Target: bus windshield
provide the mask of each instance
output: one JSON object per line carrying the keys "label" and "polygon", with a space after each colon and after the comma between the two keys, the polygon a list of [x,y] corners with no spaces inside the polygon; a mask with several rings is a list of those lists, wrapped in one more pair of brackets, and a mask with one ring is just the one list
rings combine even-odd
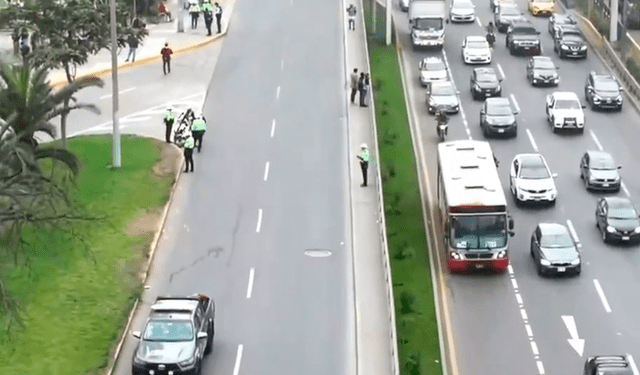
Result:
{"label": "bus windshield", "polygon": [[451,232],[450,235],[452,247],[457,249],[476,250],[489,250],[495,248],[500,248],[506,246],[507,240],[507,215],[503,213],[501,214],[462,216],[457,216],[452,218]]}

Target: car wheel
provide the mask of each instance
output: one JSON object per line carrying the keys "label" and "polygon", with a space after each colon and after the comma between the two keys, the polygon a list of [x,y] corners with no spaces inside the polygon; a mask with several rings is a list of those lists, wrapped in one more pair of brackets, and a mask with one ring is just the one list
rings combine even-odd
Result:
{"label": "car wheel", "polygon": [[556,202],[557,199],[553,199],[555,200],[550,201],[550,206],[555,206]]}
{"label": "car wheel", "polygon": [[590,100],[590,107],[592,111],[596,111],[597,110],[597,106],[592,102]]}
{"label": "car wheel", "polygon": [[557,49],[556,45],[554,43],[553,50],[553,51],[557,53],[558,52]]}
{"label": "car wheel", "polygon": [[517,127],[515,128],[514,129],[512,133],[512,137],[515,137],[513,138],[517,137],[518,132]]}
{"label": "car wheel", "polygon": [[616,108],[616,110],[617,112],[621,112],[622,110],[622,105],[620,105],[620,106]]}
{"label": "car wheel", "polygon": [[581,128],[578,130],[579,134],[584,134],[584,128]]}
{"label": "car wheel", "polygon": [[207,344],[205,350],[205,354],[210,354],[213,348],[213,338],[214,332],[213,323],[214,322],[210,321],[207,333],[208,333],[207,342]]}
{"label": "car wheel", "polygon": [[602,238],[603,242],[607,243],[609,241],[609,237],[607,233],[606,229],[600,228]]}
{"label": "car wheel", "polygon": [[510,55],[513,55],[511,56],[515,55],[515,52],[513,48],[509,48]]}
{"label": "car wheel", "polygon": [[533,259],[534,257],[534,255],[533,248],[530,248],[530,255]]}
{"label": "car wheel", "polygon": [[581,178],[583,179],[585,187],[585,188],[588,192],[590,189],[590,188],[589,184],[588,179],[584,178],[581,174]]}

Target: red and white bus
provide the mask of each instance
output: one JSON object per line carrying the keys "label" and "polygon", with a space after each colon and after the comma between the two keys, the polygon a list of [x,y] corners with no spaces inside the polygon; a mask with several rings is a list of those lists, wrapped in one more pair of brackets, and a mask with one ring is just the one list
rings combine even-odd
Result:
{"label": "red and white bus", "polygon": [[453,272],[475,269],[490,268],[502,271],[509,265],[508,247],[509,237],[513,235],[513,219],[508,215],[506,198],[500,182],[493,153],[488,142],[468,140],[459,140],[438,144],[438,163],[437,196],[448,269]]}

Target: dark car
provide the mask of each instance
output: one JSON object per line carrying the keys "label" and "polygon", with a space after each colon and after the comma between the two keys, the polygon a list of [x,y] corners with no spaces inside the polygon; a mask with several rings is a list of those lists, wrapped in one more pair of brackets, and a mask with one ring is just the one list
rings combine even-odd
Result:
{"label": "dark car", "polygon": [[565,225],[554,223],[540,223],[533,232],[530,243],[530,254],[536,264],[537,271],[539,275],[552,274],[566,274],[571,273],[576,274],[580,274],[581,270],[581,257],[578,251],[576,242]]}
{"label": "dark car", "polygon": [[564,14],[554,14],[549,18],[548,25],[548,30],[550,34],[554,35],[554,31],[556,26],[565,25],[578,25],[574,18],[570,15]]}
{"label": "dark car", "polygon": [[623,103],[622,88],[616,79],[611,74],[598,74],[594,71],[591,71],[588,76],[585,85],[585,98],[593,110],[611,108],[620,111]]}
{"label": "dark car", "polygon": [[496,8],[494,15],[494,19],[495,25],[498,31],[503,33],[507,31],[508,27],[515,21],[526,21],[523,14],[515,4],[510,4],[506,3]]}
{"label": "dark car", "polygon": [[526,53],[536,55],[540,55],[541,51],[541,43],[539,37],[540,34],[530,22],[517,21],[512,23],[507,30],[507,35],[505,39],[505,43],[511,55]]}
{"label": "dark car", "polygon": [[580,175],[583,180],[587,190],[619,191],[621,186],[621,179],[618,170],[622,167],[616,165],[613,158],[610,154],[603,151],[587,151],[583,156],[580,163]]}
{"label": "dark car", "polygon": [[549,86],[556,86],[559,84],[560,78],[555,65],[550,57],[542,56],[533,56],[528,62],[526,68],[526,73],[528,81],[534,86],[540,86],[544,85]]}
{"label": "dark car", "polygon": [[489,97],[500,97],[502,92],[501,82],[502,80],[498,78],[493,68],[475,68],[472,72],[470,80],[470,90],[474,100],[477,100]]}
{"label": "dark car", "polygon": [[517,136],[517,122],[515,116],[518,113],[512,109],[508,98],[487,98],[482,107],[480,113],[480,125],[484,135],[509,135],[513,137]]}
{"label": "dark car", "polygon": [[633,375],[634,373],[626,356],[620,355],[604,355],[600,356],[593,356],[588,358],[585,363],[584,368],[583,375]]}
{"label": "dark car", "polygon": [[587,58],[588,49],[587,44],[579,30],[559,28],[556,32],[556,37],[554,43],[554,51],[558,54],[560,58],[570,57],[573,58]]}
{"label": "dark car", "polygon": [[628,198],[622,197],[604,197],[599,199],[596,210],[596,224],[602,236],[604,242],[614,241],[626,243],[633,242],[637,242],[640,238],[640,219],[637,211],[634,205]]}
{"label": "dark car", "polygon": [[140,340],[133,358],[132,375],[164,374],[185,375],[196,375],[201,373],[204,355],[210,353],[213,347],[215,308],[213,300],[206,296],[199,294],[194,296],[184,297],[158,297],[153,305],[143,331],[132,332],[132,335]]}

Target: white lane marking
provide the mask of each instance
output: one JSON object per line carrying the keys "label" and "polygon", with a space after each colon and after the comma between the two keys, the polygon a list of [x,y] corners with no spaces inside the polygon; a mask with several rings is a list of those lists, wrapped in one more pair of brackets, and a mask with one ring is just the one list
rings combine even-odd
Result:
{"label": "white lane marking", "polygon": [[523,305],[523,300],[520,293],[516,293],[516,298],[519,305]]}
{"label": "white lane marking", "polygon": [[497,65],[499,73],[500,73],[502,79],[506,79],[506,76],[500,64],[498,63]]}
{"label": "white lane marking", "polygon": [[561,317],[565,324],[570,335],[570,337],[568,340],[569,343],[576,352],[582,357],[584,350],[584,339],[580,339],[574,317],[572,316],[561,316]]}
{"label": "white lane marking", "polygon": [[[119,94],[124,94],[124,93],[132,91],[136,89],[136,87],[132,87],[127,89],[121,90],[120,89]],[[108,95],[104,95],[99,98],[100,100],[112,97],[112,94],[106,94]]]}
{"label": "white lane marking", "polygon": [[544,375],[545,373],[544,367],[542,361],[538,361],[536,362],[538,370],[540,375]]}
{"label": "white lane marking", "polygon": [[574,239],[577,244],[578,248],[582,246],[574,227],[571,221],[572,220],[567,220],[567,224],[570,232]]}
{"label": "white lane marking", "polygon": [[603,151],[603,148],[596,136],[592,129],[591,131],[590,129],[590,134],[592,138],[596,144],[600,151]]}
{"label": "white lane marking", "polygon": [[598,294],[602,302],[607,313],[611,313],[611,309],[605,295],[599,282],[596,278],[593,281]]}
{"label": "white lane marking", "polygon": [[240,366],[243,350],[243,346],[241,343],[238,347],[236,359],[233,372],[233,375],[238,375],[239,373]]}
{"label": "white lane marking", "polygon": [[640,375],[640,373],[632,356],[633,355],[631,355],[627,353],[627,357],[629,361],[632,371],[634,375]]}
{"label": "white lane marking", "polygon": [[251,298],[254,281],[255,273],[255,268],[251,268],[250,270],[249,277],[247,292],[246,298],[249,299]]}
{"label": "white lane marking", "polygon": [[274,136],[275,131],[276,121],[277,120],[273,119],[272,124],[270,135],[271,138],[275,137]]}
{"label": "white lane marking", "polygon": [[476,22],[478,25],[478,26],[482,27],[482,24],[479,18],[477,16],[476,18]]}
{"label": "white lane marking", "polygon": [[518,289],[518,285],[516,279],[514,278],[512,278],[511,281],[514,288],[514,289]]}
{"label": "white lane marking", "polygon": [[522,309],[521,307],[520,312],[523,320],[527,320],[528,318],[526,311],[523,307]]}
{"label": "white lane marking", "polygon": [[625,182],[621,182],[621,186],[627,197],[630,197],[630,193],[625,184],[623,183]]}
{"label": "white lane marking", "polygon": [[284,66],[284,59],[281,59],[281,72],[283,70]]}
{"label": "white lane marking", "polygon": [[144,116],[140,117],[125,117],[119,120],[120,123],[129,122],[141,121],[145,121],[148,120],[152,118],[151,116]]}
{"label": "white lane marking", "polygon": [[262,220],[262,213],[263,215],[262,209],[259,209],[258,216],[257,224],[256,229],[256,233],[259,233],[261,228]]}
{"label": "white lane marking", "polygon": [[534,354],[535,355],[539,355],[539,353],[537,345],[535,341],[532,341],[530,342],[532,350]]}
{"label": "white lane marking", "polygon": [[269,171],[270,163],[268,162],[266,162],[264,174],[264,181],[267,181]]}
{"label": "white lane marking", "polygon": [[279,86],[277,87],[276,96],[276,100],[278,100],[279,99],[281,87]]}
{"label": "white lane marking", "polygon": [[532,135],[532,134],[529,129],[526,129],[526,132],[530,141],[535,152],[538,152],[538,148],[536,143]]}
{"label": "white lane marking", "polygon": [[511,101],[515,108],[518,113],[520,113],[520,108],[516,99],[513,93],[511,93],[510,96]]}
{"label": "white lane marking", "polygon": [[511,264],[509,264],[507,268],[509,273],[509,274],[513,275],[514,271],[513,272],[513,268]]}
{"label": "white lane marking", "polygon": [[527,334],[529,337],[533,337],[533,335],[531,327],[528,323],[527,325],[526,323],[525,328],[527,332]]}

